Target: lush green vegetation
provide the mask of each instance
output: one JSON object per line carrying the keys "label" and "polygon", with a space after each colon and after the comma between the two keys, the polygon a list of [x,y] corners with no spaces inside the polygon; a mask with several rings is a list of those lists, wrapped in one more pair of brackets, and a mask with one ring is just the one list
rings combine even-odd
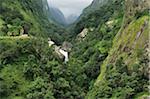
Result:
{"label": "lush green vegetation", "polygon": [[59,26],[53,23],[48,20],[48,12],[43,6],[45,0],[44,1],[40,0],[36,1],[37,0],[21,0],[23,1],[17,0],[6,0],[8,1],[1,0],[0,7],[0,13],[1,11],[0,18],[0,28],[0,35],[3,36],[15,36],[25,34],[27,34],[31,36],[42,37],[48,38],[49,37],[53,39],[57,44],[61,44],[67,35],[67,34],[66,30]]}
{"label": "lush green vegetation", "polygon": [[81,32],[83,28],[95,27],[99,27],[98,26],[103,24],[105,22],[111,19],[113,17],[111,16],[118,17],[116,18],[122,17],[124,11],[122,10],[124,3],[124,1],[122,0],[110,0],[109,3],[108,3],[103,6],[97,7],[96,10],[92,10],[91,12],[91,10],[85,13],[83,14],[85,15],[81,15],[81,17],[77,22],[75,25],[74,31],[76,32],[74,33],[78,33]]}
{"label": "lush green vegetation", "polygon": [[[149,17],[147,8],[139,12],[138,9],[130,22],[126,22],[128,19],[125,7],[128,3],[123,0],[112,0],[104,5],[96,7],[91,10],[86,10],[90,12],[83,13],[77,22],[73,26],[71,30],[70,28],[72,34],[68,34],[65,29],[48,20],[46,9],[43,7],[46,2],[43,3],[42,0],[0,0],[0,22],[0,95],[1,99],[134,99],[148,95],[148,62],[149,62],[147,49],[148,31],[149,31],[148,24]],[[62,45],[63,41],[68,40],[74,45],[69,55],[69,62],[65,63],[61,60],[55,52],[55,46],[49,46],[47,42],[49,37],[58,45]],[[78,35],[85,27],[88,31],[84,39],[78,39]],[[23,34],[28,34],[29,36],[25,37],[19,36]]]}
{"label": "lush green vegetation", "polygon": [[[147,66],[148,58],[147,54],[146,56],[144,55],[141,59],[140,57],[140,62],[137,64],[132,65],[134,69],[133,70],[129,70],[127,65],[123,62],[123,58],[121,58],[117,60],[115,65],[109,64],[107,67],[106,73],[105,80],[101,81],[102,82],[98,85],[100,86],[95,87],[94,91],[91,91],[91,93],[93,93],[95,95],[96,99],[102,98],[113,99],[125,99],[136,98],[137,93],[140,93],[145,92],[143,93],[147,95],[148,93],[148,75]],[[91,97],[90,94],[89,97]]]}
{"label": "lush green vegetation", "polygon": [[[148,29],[149,31],[148,25],[148,21],[150,17],[146,10],[142,10],[137,11],[133,10],[132,6],[131,5],[131,9],[126,8],[124,19],[122,26],[118,33],[115,37],[113,41],[113,45],[106,59],[104,60],[102,66],[101,64],[100,74],[97,79],[93,88],[88,94],[88,98],[90,99],[101,98],[112,98],[114,99],[119,98],[123,99],[144,97],[143,94],[146,96],[148,92],[148,63],[145,61],[149,61],[147,51],[146,51],[148,47]],[[134,5],[134,2],[130,2],[130,4],[127,0],[126,4],[127,5],[125,6],[130,8],[129,4]],[[119,67],[123,68],[124,66],[125,65],[121,65],[122,63],[125,64],[126,68],[127,69],[120,70]],[[120,59],[121,57],[122,62],[121,64],[118,65],[117,61]],[[122,72],[117,77],[118,72],[116,71]],[[142,59],[145,60],[144,65],[142,60]],[[118,81],[114,81],[117,78],[121,78],[116,80]],[[139,18],[139,13],[141,13],[141,15]],[[110,74],[108,72],[112,71]],[[131,15],[133,16],[131,18],[130,14]],[[141,89],[139,91],[138,87],[139,88]],[[136,7],[133,9],[137,9]],[[141,94],[141,96],[139,95],[137,94]],[[112,81],[111,83],[108,82]],[[145,59],[142,58],[145,57]],[[139,84],[143,83],[142,84],[142,85]],[[140,4],[139,7],[141,6]],[[131,14],[134,13],[133,15]],[[113,85],[118,85],[116,86]],[[131,85],[136,85],[134,86]]]}

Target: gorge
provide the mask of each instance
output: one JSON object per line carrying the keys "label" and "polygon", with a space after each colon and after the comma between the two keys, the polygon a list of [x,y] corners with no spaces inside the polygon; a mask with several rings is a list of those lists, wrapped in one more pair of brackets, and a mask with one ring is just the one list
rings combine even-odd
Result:
{"label": "gorge", "polygon": [[0,98],[3,99],[144,99],[149,98],[149,57],[149,33],[150,29],[149,27],[150,13],[149,15],[150,4],[150,0],[95,0],[85,3],[81,0],[72,1],[70,0],[63,2],[65,0],[54,0],[67,9],[66,7],[67,1],[73,5],[67,5],[70,7],[79,7],[84,5],[83,10],[77,11],[79,14],[74,14],[75,10],[71,10],[66,16],[67,11],[63,13],[62,6],[57,6],[51,5],[52,3],[46,0],[0,0]]}

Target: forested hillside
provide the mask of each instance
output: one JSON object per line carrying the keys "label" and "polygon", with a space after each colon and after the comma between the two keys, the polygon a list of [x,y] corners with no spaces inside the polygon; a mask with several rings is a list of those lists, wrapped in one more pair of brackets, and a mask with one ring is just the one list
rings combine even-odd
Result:
{"label": "forested hillside", "polygon": [[[50,18],[53,16],[48,7],[47,0],[0,0],[0,99],[144,99],[148,97],[149,75],[148,67],[149,59],[148,55],[149,53],[149,34],[150,29],[149,27],[150,17],[149,13],[150,5],[150,0],[94,0],[91,5],[84,9],[84,10],[80,17],[67,29],[63,27]],[[59,52],[60,50],[68,53],[69,57],[68,61],[65,61],[65,56]]]}
{"label": "forested hillside", "polygon": [[149,25],[150,16],[149,15],[149,6],[150,2],[147,0],[143,1],[139,0],[126,0],[124,3],[124,15],[122,24],[120,29],[114,39],[112,43],[113,45],[109,52],[107,57],[103,62],[103,63],[100,68],[100,74],[97,79],[92,90],[91,89],[88,95],[89,99],[101,98],[122,99],[133,99],[133,98],[137,99],[141,99],[147,96],[148,94],[148,78],[149,80],[148,73],[148,64],[149,60],[148,56],[149,50],[149,36],[148,31],[150,30]]}
{"label": "forested hillside", "polygon": [[[0,35],[3,36],[17,36],[24,32],[26,34],[28,34],[32,36],[41,37],[50,37],[54,39],[59,43],[63,41],[63,37],[60,35],[65,35],[66,31],[62,28],[59,26],[58,26],[50,20],[49,22],[48,17],[49,16],[51,15],[51,12],[49,12],[47,1],[48,0],[20,0],[6,0],[8,1],[1,0],[0,3],[0,13],[1,11],[0,18],[0,24],[1,30],[0,28],[1,33]],[[60,39],[59,40],[59,41],[56,40]]]}

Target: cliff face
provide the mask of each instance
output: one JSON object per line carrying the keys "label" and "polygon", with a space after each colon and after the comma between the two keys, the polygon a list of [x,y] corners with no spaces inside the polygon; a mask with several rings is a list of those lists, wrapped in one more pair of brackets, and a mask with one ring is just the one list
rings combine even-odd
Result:
{"label": "cliff face", "polygon": [[[148,8],[149,10],[149,5],[150,1],[148,0],[125,0],[124,19],[121,29],[115,37],[113,41],[113,45],[107,57],[101,66],[101,69],[99,77],[97,79],[93,88],[89,93],[89,99],[94,99],[98,97],[102,99],[102,95],[100,95],[101,90],[105,90],[103,93],[107,92],[105,91],[111,92],[112,89],[113,91],[118,88],[116,86],[114,90],[113,87],[110,87],[113,84],[108,84],[112,81],[118,76],[116,74],[114,79],[113,77],[113,73],[114,75],[116,70],[117,71],[121,72],[122,69],[120,70],[119,68],[125,68],[120,64],[117,68],[118,60],[122,59],[121,60],[126,67],[127,68],[127,72],[122,72],[123,73],[127,73],[130,78],[135,72],[135,70],[138,74],[136,75],[144,75],[146,76],[141,76],[145,82],[146,83],[148,82],[147,77],[148,79],[148,69],[147,71],[148,66],[148,62],[144,61],[144,65],[141,61],[142,60],[148,60],[148,53],[149,33],[150,29],[149,26],[149,22],[150,18]],[[116,97],[117,90],[116,93],[112,93],[112,97],[116,99],[116,98],[120,98],[119,97],[123,99],[131,97],[134,98],[139,98],[144,97],[144,95],[148,92],[148,88],[146,87],[145,90],[142,86],[141,90],[134,89],[133,87],[130,88],[135,90],[130,90],[132,93],[130,97],[130,94],[123,92],[125,96],[123,96],[122,92],[123,90],[117,89],[120,90],[120,95]],[[127,85],[122,85],[124,86],[119,86],[123,89],[124,88],[122,87]],[[105,86],[106,89],[102,89],[105,88],[101,86]],[[136,81],[133,77],[132,80]],[[146,86],[146,85],[143,84],[143,86]],[[129,85],[127,86],[129,87],[131,86]],[[106,87],[109,86],[108,89]],[[120,80],[116,81],[119,82]],[[122,79],[122,78],[123,77],[119,78]],[[139,77],[135,78],[138,79],[138,78]],[[122,75],[121,73],[120,76]],[[132,82],[131,80],[130,83]],[[127,92],[128,88],[126,91]],[[110,99],[109,95],[108,96]]]}
{"label": "cliff face", "polygon": [[[118,52],[119,54],[119,50],[122,50],[124,52],[131,52],[129,51],[135,50],[139,48],[144,49],[146,45],[148,42],[148,33],[149,27],[148,29],[149,22],[149,18],[148,11],[149,7],[148,5],[150,2],[150,1],[146,0],[140,1],[142,0],[126,0],[125,3],[125,12],[124,19],[122,27],[116,36],[113,43],[114,43],[114,47],[112,48],[112,51],[109,52],[114,54],[112,55],[109,55],[114,57],[114,55],[117,57],[112,60],[111,62],[115,62],[115,59],[118,57],[122,56],[118,54],[115,55],[115,52]],[[133,59],[128,59],[133,62],[135,62],[131,60]],[[117,49],[115,50],[113,48],[114,48]],[[134,52],[136,51],[132,51]],[[117,46],[119,47],[116,47]]]}

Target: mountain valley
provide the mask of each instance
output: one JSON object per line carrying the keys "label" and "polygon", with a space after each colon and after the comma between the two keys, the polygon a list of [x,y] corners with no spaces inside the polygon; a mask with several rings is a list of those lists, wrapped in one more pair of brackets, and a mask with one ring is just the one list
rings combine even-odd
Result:
{"label": "mountain valley", "polygon": [[84,9],[82,14],[79,16],[72,14],[66,18],[59,8],[50,7],[47,0],[0,0],[0,98],[3,99],[148,99],[149,94],[149,46],[150,16],[149,12],[150,8],[150,0],[94,0],[89,6]]}

